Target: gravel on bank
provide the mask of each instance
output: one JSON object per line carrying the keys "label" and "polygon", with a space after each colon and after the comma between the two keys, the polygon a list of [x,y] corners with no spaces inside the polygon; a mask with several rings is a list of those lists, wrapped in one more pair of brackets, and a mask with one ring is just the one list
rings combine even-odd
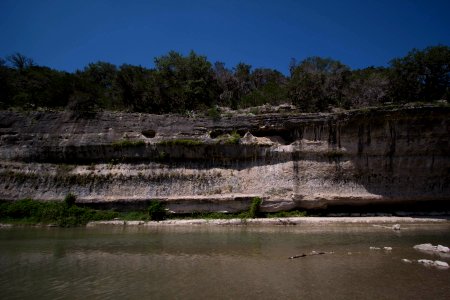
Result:
{"label": "gravel on bank", "polygon": [[133,226],[137,225],[146,226],[172,226],[195,225],[299,225],[303,224],[308,225],[346,224],[425,224],[429,223],[450,224],[450,217],[435,218],[425,217],[401,217],[391,216],[389,217],[300,217],[278,218],[235,219],[174,219],[159,221],[126,221],[122,220],[98,221],[89,222],[86,226],[111,225],[129,225]]}

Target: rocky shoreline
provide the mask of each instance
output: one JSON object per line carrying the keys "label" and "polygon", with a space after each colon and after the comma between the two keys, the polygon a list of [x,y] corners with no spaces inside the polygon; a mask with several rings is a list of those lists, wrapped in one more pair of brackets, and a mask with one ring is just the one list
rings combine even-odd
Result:
{"label": "rocky shoreline", "polygon": [[204,226],[215,225],[299,225],[319,225],[321,226],[341,224],[352,224],[391,225],[390,227],[383,226],[394,230],[398,230],[396,225],[401,224],[408,224],[412,225],[417,224],[450,224],[450,218],[444,218],[409,217],[289,217],[287,218],[267,218],[245,219],[174,219],[159,221],[126,221],[122,220],[100,221],[93,221],[88,223],[87,227],[101,226],[105,225],[128,226],[183,226],[200,225]]}

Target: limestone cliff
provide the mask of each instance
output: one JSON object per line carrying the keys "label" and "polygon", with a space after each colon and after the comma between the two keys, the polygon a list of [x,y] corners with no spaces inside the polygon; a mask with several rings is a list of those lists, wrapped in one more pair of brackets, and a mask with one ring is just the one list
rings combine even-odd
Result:
{"label": "limestone cliff", "polygon": [[143,206],[148,201],[154,199],[165,201],[169,209],[178,213],[198,211],[239,211],[247,208],[252,197],[259,196],[263,199],[262,210],[267,211],[345,207],[380,205],[396,205],[403,210],[418,203],[449,206],[450,196],[449,107],[422,106],[392,109],[382,108],[331,114],[270,114],[255,116],[228,116],[217,120],[176,116],[104,112],[82,116],[66,112],[0,112],[0,199],[7,200],[30,198],[45,200],[60,200],[70,192],[76,195],[79,202],[88,205],[132,209]]}

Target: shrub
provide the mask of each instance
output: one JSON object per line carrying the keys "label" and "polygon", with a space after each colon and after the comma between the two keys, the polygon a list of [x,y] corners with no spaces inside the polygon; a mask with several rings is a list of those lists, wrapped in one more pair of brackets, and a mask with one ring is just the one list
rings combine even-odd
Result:
{"label": "shrub", "polygon": [[199,140],[183,139],[174,139],[176,140],[171,140],[163,141],[157,144],[161,145],[174,146],[174,145],[189,146],[187,147],[203,145],[204,143],[204,142]]}
{"label": "shrub", "polygon": [[74,194],[70,193],[69,194],[68,193],[64,199],[64,203],[65,203],[67,207],[71,207],[75,205],[76,197]]}
{"label": "shrub", "polygon": [[165,207],[163,203],[159,201],[151,201],[148,208],[148,215],[150,219],[151,220],[155,221],[164,220],[166,217],[166,212]]}
{"label": "shrub", "polygon": [[241,137],[240,134],[235,131],[234,131],[230,134],[230,138],[226,142],[226,144],[238,144]]}
{"label": "shrub", "polygon": [[113,143],[112,146],[115,149],[129,148],[133,147],[144,146],[145,144],[145,142],[140,140],[136,141],[122,140],[123,141],[118,141]]}
{"label": "shrub", "polygon": [[239,144],[239,141],[241,137],[239,133],[236,132],[238,131],[234,131],[229,134],[223,134],[217,137],[217,143],[224,144],[229,144],[227,145],[235,144]]}
{"label": "shrub", "polygon": [[208,109],[207,111],[207,115],[215,121],[219,120],[221,117],[221,115],[219,109],[215,106],[213,107]]}
{"label": "shrub", "polygon": [[260,212],[259,212],[262,201],[263,200],[259,197],[254,197],[252,200],[249,208],[248,211],[242,212],[237,215],[238,218],[244,219],[251,218],[255,218],[259,216],[260,214]]}
{"label": "shrub", "polygon": [[85,208],[74,205],[75,196],[69,194],[63,202],[58,202],[54,201],[48,202],[44,202],[28,199],[20,200],[12,202],[5,202],[0,205],[0,219],[9,222],[30,223],[37,224],[35,223],[55,224],[61,227],[70,227],[83,225],[92,220],[109,220],[119,216],[118,212],[108,211],[102,211]]}
{"label": "shrub", "polygon": [[256,218],[259,213],[260,207],[262,202],[261,198],[257,197],[254,197],[252,200],[248,213],[249,218]]}
{"label": "shrub", "polygon": [[307,216],[307,213],[304,211],[295,210],[293,211],[284,211],[272,213],[268,213],[266,216],[269,218],[273,218],[292,217],[303,217]]}

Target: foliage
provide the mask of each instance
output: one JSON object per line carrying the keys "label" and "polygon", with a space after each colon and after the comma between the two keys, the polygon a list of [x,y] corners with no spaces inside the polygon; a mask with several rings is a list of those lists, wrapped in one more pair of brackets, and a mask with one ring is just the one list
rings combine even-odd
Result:
{"label": "foliage", "polygon": [[251,218],[255,218],[258,216],[260,208],[262,201],[262,199],[258,197],[254,197],[252,200],[249,210],[248,215]]}
{"label": "foliage", "polygon": [[76,197],[74,194],[70,193],[64,198],[64,203],[65,203],[67,207],[71,207],[75,205]]}
{"label": "foliage", "polygon": [[83,225],[92,220],[110,220],[119,216],[119,213],[110,211],[102,211],[85,208],[74,205],[74,198],[70,193],[63,202],[44,202],[27,199],[9,202],[0,203],[0,220],[8,222],[15,222],[37,224],[35,223],[55,224],[61,227],[70,227]]}
{"label": "foliage", "polygon": [[167,55],[155,58],[155,65],[158,78],[162,102],[169,104],[170,111],[182,112],[188,110],[193,110],[205,107],[211,107],[217,96],[217,90],[211,63],[207,61],[206,57],[197,55],[193,50],[186,57],[174,51],[170,51]]}
{"label": "foliage", "polygon": [[226,144],[228,145],[239,144],[240,138],[241,138],[240,134],[236,131],[235,130],[228,134],[228,133],[220,135],[216,138],[218,144]]}
{"label": "foliage", "polygon": [[129,148],[143,146],[146,144],[145,141],[137,140],[139,141],[123,140],[121,141],[117,141],[112,144],[112,147],[116,149]]}
{"label": "foliage", "polygon": [[207,110],[207,115],[211,118],[216,121],[220,119],[221,117],[221,116],[220,112],[216,106],[212,107]]}
{"label": "foliage", "polygon": [[450,90],[450,47],[439,45],[441,46],[428,47],[421,51],[413,48],[405,57],[393,59],[390,63],[391,66],[390,71],[390,93],[393,100],[397,102],[422,101],[429,101],[441,99],[445,99],[449,100]]}
{"label": "foliage", "polygon": [[168,113],[202,112],[216,120],[220,117],[217,105],[230,107],[234,109],[253,107],[265,104],[275,105],[292,103],[305,112],[328,111],[336,107],[346,109],[380,105],[385,102],[407,102],[449,100],[450,88],[450,46],[438,45],[420,50],[414,49],[405,56],[393,59],[388,67],[371,67],[354,71],[339,61],[329,58],[309,57],[297,63],[294,59],[290,65],[290,76],[285,76],[276,70],[265,68],[254,68],[248,64],[241,62],[232,68],[227,68],[223,62],[210,63],[207,58],[192,51],[186,55],[173,51],[154,59],[155,68],[125,64],[118,66],[102,61],[88,64],[84,69],[72,73],[64,72],[41,66],[23,54],[17,53],[0,59],[0,109],[34,110],[39,109],[67,109],[81,116],[90,116],[97,111],[105,109],[161,114]]}
{"label": "foliage", "polygon": [[163,220],[165,219],[167,214],[164,203],[160,201],[151,201],[148,208],[148,215],[150,219],[150,220],[157,221]]}
{"label": "foliage", "polygon": [[173,146],[174,146],[178,145],[190,147],[202,145],[204,145],[204,142],[199,140],[185,139],[174,139],[172,140],[168,140],[157,143],[160,145]]}
{"label": "foliage", "polygon": [[327,110],[329,106],[341,106],[344,100],[342,91],[348,80],[350,73],[350,69],[338,61],[330,58],[310,57],[297,64],[293,63],[290,68],[291,76],[291,80],[289,84],[289,94],[293,103],[298,106],[303,110],[309,112]]}
{"label": "foliage", "polygon": [[348,84],[343,88],[344,102],[342,103],[344,108],[357,107],[355,108],[362,107],[376,106],[389,101],[389,83],[390,85],[388,70],[385,68],[378,68],[370,67],[365,69],[352,71],[352,72],[348,79]]}
{"label": "foliage", "polygon": [[240,134],[235,131],[233,131],[230,136],[228,140],[224,143],[229,144],[238,144],[241,137]]}
{"label": "foliage", "polygon": [[261,216],[261,214],[259,210],[262,203],[262,199],[259,197],[254,197],[252,200],[249,208],[248,211],[243,212],[239,214],[238,215],[239,218],[244,219],[251,218],[255,218],[259,216]]}
{"label": "foliage", "polygon": [[268,218],[275,218],[292,217],[306,217],[308,212],[304,211],[292,210],[294,211],[284,211],[272,213],[267,213],[266,216]]}
{"label": "foliage", "polygon": [[117,219],[128,221],[133,220],[147,221],[152,220],[158,221],[168,218],[211,219],[226,219],[239,218],[243,219],[261,217],[276,218],[283,217],[301,217],[306,216],[306,212],[302,211],[293,211],[262,214],[259,210],[262,200],[258,197],[253,198],[249,210],[241,213],[208,212],[200,213],[194,213],[182,215],[174,215],[168,214],[163,202],[159,201],[151,201],[146,211],[142,211],[120,212],[108,210],[96,210],[75,205],[72,201],[67,200],[71,196],[60,202],[52,201],[46,202],[26,199],[15,201],[0,202],[0,222],[27,224],[53,224],[62,227],[71,227],[84,225],[90,221],[110,220]]}

